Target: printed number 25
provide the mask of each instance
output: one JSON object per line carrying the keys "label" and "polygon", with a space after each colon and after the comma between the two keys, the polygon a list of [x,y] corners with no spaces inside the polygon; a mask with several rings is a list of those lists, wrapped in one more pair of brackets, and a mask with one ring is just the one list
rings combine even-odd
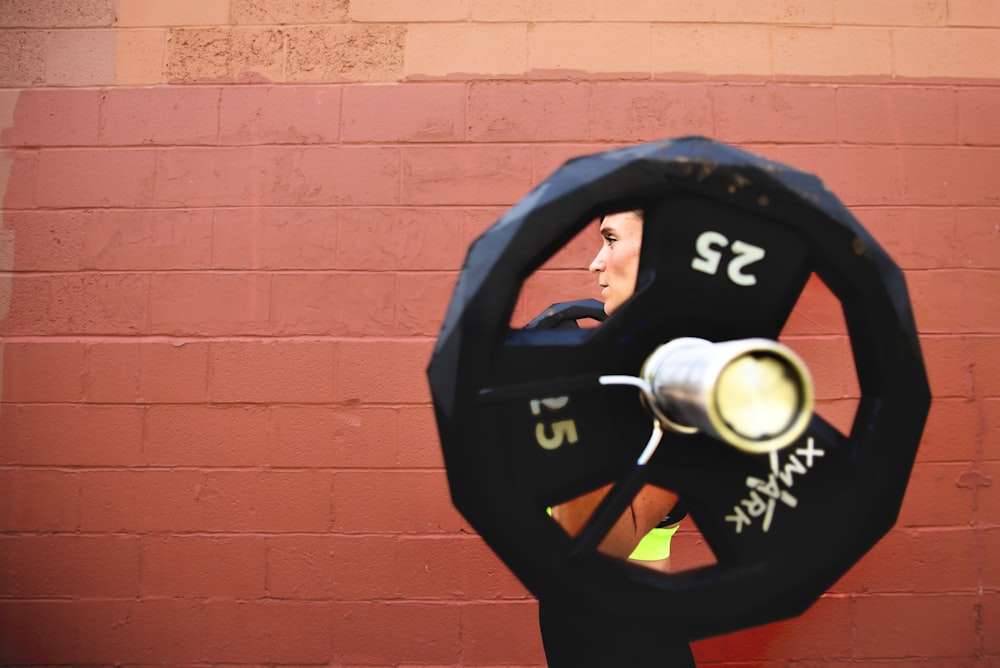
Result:
{"label": "printed number 25", "polygon": [[717,273],[722,254],[720,250],[729,246],[734,256],[727,265],[726,272],[728,277],[734,284],[742,286],[751,286],[756,284],[757,280],[755,275],[743,271],[750,265],[764,258],[765,254],[764,249],[736,239],[730,246],[728,239],[723,234],[713,231],[704,231],[696,240],[696,256],[692,259],[691,268],[713,276]]}
{"label": "printed number 25", "polygon": [[[548,423],[540,421],[535,424],[535,432],[536,442],[544,449],[553,450],[562,446],[564,442],[575,443],[579,440],[575,423],[571,418]],[[554,397],[538,400],[531,400],[530,404],[532,415],[541,416],[543,407],[549,411],[556,411],[565,407],[569,401],[568,395],[560,397]],[[547,431],[551,429],[551,436]]]}

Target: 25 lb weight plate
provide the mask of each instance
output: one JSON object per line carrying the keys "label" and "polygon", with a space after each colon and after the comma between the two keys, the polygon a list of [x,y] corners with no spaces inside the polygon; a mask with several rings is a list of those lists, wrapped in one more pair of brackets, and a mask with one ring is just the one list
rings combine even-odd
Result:
{"label": "25 lb weight plate", "polygon": [[[703,138],[692,137],[611,151],[570,161],[534,189],[479,238],[468,251],[428,372],[453,503],[535,596],[594,601],[621,615],[655,616],[694,639],[794,616],[805,610],[881,538],[896,520],[931,400],[902,272],[820,180],[791,168]],[[720,430],[666,431],[656,447],[660,420],[636,387],[607,379],[642,378],[663,345],[686,339],[714,342],[777,338],[810,276],[816,274],[840,301],[848,329],[861,396],[849,434],[813,414],[796,438],[757,450],[732,447]],[[523,281],[596,216],[640,207],[645,214],[636,294],[597,328],[510,328],[509,322]],[[716,558],[715,564],[679,573],[662,573],[603,556],[593,548],[644,481],[678,492]],[[580,535],[571,538],[547,514],[545,509],[610,483],[617,484]],[[749,424],[759,421],[729,398],[724,411]],[[761,368],[794,364],[780,359]]]}

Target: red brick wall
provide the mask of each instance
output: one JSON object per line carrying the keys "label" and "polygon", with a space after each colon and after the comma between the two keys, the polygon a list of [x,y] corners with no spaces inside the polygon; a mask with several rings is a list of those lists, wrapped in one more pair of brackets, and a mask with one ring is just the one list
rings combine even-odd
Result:
{"label": "red brick wall", "polygon": [[[621,145],[698,132],[820,174],[905,269],[936,400],[897,528],[803,617],[695,644],[700,666],[988,666],[1000,660],[1000,381],[1000,11],[972,0],[878,3],[844,0],[735,3],[435,2],[200,0],[196,2],[10,0],[0,5],[0,338],[0,664],[541,666],[534,602],[450,505],[423,371],[470,240],[568,157]],[[829,360],[843,342],[834,306],[811,294],[789,327],[816,367],[822,408],[834,414],[857,393],[850,374]]]}

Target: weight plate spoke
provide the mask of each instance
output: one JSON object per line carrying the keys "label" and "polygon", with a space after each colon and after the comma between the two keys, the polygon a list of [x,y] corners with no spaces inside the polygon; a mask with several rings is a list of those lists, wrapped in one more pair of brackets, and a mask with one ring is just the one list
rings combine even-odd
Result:
{"label": "weight plate spoke", "polygon": [[845,497],[858,484],[850,442],[819,418],[814,418],[813,425],[798,441],[787,447],[769,454],[751,455],[733,452],[727,453],[733,461],[720,463],[709,472],[701,468],[688,469],[688,477],[682,494],[691,514],[720,564],[750,563],[768,558],[815,527],[824,525],[824,518],[834,509],[844,507]]}
{"label": "weight plate spoke", "polygon": [[[477,413],[485,431],[495,435],[505,443],[503,450],[511,481],[528,497],[545,506],[553,505],[615,480],[638,455],[650,432],[651,422],[642,409],[637,390],[631,387],[605,387],[599,381],[604,372],[601,359],[546,347],[540,357],[537,349],[520,346],[504,346],[496,358],[496,376],[502,379],[501,384],[490,384],[478,390]],[[604,418],[612,412],[630,416],[619,425]],[[623,448],[607,448],[606,443],[627,442]]]}
{"label": "weight plate spoke", "polygon": [[783,228],[759,214],[687,195],[669,198],[649,208],[644,233],[643,256],[647,279],[653,279],[648,290],[639,290],[634,309],[642,313],[659,313],[672,327],[684,330],[679,336],[699,336],[718,341],[745,338],[753,336],[777,338],[810,274],[810,254],[802,237],[793,230]]}

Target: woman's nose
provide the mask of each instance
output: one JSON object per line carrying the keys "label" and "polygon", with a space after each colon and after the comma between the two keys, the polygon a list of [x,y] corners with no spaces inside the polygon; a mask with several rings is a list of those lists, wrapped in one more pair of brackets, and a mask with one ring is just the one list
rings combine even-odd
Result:
{"label": "woman's nose", "polygon": [[589,266],[589,271],[591,272],[598,273],[604,270],[605,266],[604,257],[604,249],[602,248],[597,254],[592,261]]}

